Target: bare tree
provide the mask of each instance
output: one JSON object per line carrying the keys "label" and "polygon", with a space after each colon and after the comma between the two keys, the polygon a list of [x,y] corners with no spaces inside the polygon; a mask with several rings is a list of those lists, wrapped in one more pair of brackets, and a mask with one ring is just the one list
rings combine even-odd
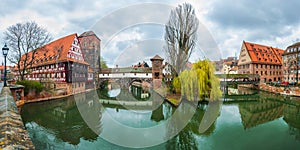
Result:
{"label": "bare tree", "polygon": [[52,39],[50,33],[45,29],[39,26],[37,23],[33,22],[26,22],[24,23],[18,23],[7,28],[7,29],[4,33],[4,39],[11,49],[9,53],[8,58],[9,61],[17,66],[18,71],[20,78],[18,79],[24,80],[24,76],[25,76],[27,72],[26,70],[31,67],[34,60],[35,56],[36,49],[44,45],[50,41]]}
{"label": "bare tree", "polygon": [[195,14],[195,11],[191,4],[185,3],[181,5],[180,5],[171,11],[169,19],[165,27],[165,36],[166,46],[165,51],[168,63],[173,66],[172,73],[172,77],[178,76],[179,73],[182,72],[192,53],[196,43],[197,39],[197,32],[199,24],[199,21]]}

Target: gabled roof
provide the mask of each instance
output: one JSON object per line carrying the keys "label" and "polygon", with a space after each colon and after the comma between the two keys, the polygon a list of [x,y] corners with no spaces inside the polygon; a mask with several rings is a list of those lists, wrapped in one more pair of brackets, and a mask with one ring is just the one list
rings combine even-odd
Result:
{"label": "gabled roof", "polygon": [[[32,66],[36,66],[48,64],[51,64],[59,62],[64,62],[71,61],[80,63],[89,65],[88,64],[87,62],[83,60],[79,60],[72,58],[68,58],[68,53],[71,48],[73,42],[76,37],[77,39],[77,34],[75,33],[70,35],[69,35],[56,40],[37,49],[36,50],[34,56],[34,61],[32,65]],[[29,59],[30,60],[26,62],[30,62],[32,55],[33,51],[32,51],[28,53]],[[21,59],[25,59],[26,55],[22,55]]]}
{"label": "gabled roof", "polygon": [[155,55],[154,57],[150,59],[151,61],[154,60],[165,60],[158,55]]}
{"label": "gabled roof", "polygon": [[78,37],[80,39],[84,37],[93,36],[94,36],[100,41],[102,40],[92,31],[87,31],[83,33]]}
{"label": "gabled roof", "polygon": [[243,42],[250,57],[252,62],[255,63],[273,64],[277,64],[278,65],[282,64],[282,55],[284,51],[284,50],[278,48],[274,48],[270,46],[267,46],[253,43],[247,42],[243,41],[245,42]]}

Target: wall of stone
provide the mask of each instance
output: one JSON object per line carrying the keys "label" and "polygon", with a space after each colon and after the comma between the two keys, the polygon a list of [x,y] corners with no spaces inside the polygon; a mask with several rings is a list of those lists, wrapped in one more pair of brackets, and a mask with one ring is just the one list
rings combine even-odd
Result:
{"label": "wall of stone", "polygon": [[6,87],[2,89],[0,97],[0,149],[35,149],[34,145],[29,137],[28,133],[25,128],[18,110],[14,100],[8,87]]}

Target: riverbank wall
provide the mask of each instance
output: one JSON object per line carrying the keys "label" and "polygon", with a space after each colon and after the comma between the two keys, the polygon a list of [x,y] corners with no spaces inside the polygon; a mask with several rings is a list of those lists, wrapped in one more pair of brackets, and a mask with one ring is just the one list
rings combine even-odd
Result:
{"label": "riverbank wall", "polygon": [[300,97],[300,88],[296,86],[295,88],[295,86],[283,87],[272,86],[264,83],[260,83],[259,88],[259,90],[265,91],[267,92],[274,93],[278,94],[291,96]]}
{"label": "riverbank wall", "polygon": [[24,125],[11,92],[9,88],[10,87],[4,87],[1,92],[0,99],[0,149],[35,149],[35,148],[32,142]]}
{"label": "riverbank wall", "polygon": [[62,95],[52,96],[40,98],[30,99],[25,99],[25,104],[28,103],[32,103],[46,101],[59,99],[64,98],[75,95],[76,94],[84,93],[85,92],[89,92],[97,89],[88,89],[83,92],[73,93],[75,94]]}

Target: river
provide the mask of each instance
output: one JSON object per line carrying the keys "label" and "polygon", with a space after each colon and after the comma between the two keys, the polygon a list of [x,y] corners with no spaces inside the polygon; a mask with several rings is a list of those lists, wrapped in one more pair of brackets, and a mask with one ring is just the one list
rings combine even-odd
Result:
{"label": "river", "polygon": [[[291,98],[263,92],[244,90],[237,93],[241,94],[223,97],[221,102],[210,104],[203,104],[195,105],[191,103],[184,102],[176,109],[166,102],[156,101],[157,97],[153,93],[147,101],[153,101],[153,106],[121,106],[105,104],[99,104],[99,98],[96,92],[90,92],[56,100],[29,104],[24,105],[21,110],[21,116],[26,127],[36,148],[41,150],[54,149],[82,149],[93,150],[99,149],[103,150],[118,149],[131,149],[130,147],[149,149],[181,149],[218,150],[229,149],[233,150],[288,149],[300,149],[300,98]],[[130,94],[125,92],[122,96],[123,99]]]}

